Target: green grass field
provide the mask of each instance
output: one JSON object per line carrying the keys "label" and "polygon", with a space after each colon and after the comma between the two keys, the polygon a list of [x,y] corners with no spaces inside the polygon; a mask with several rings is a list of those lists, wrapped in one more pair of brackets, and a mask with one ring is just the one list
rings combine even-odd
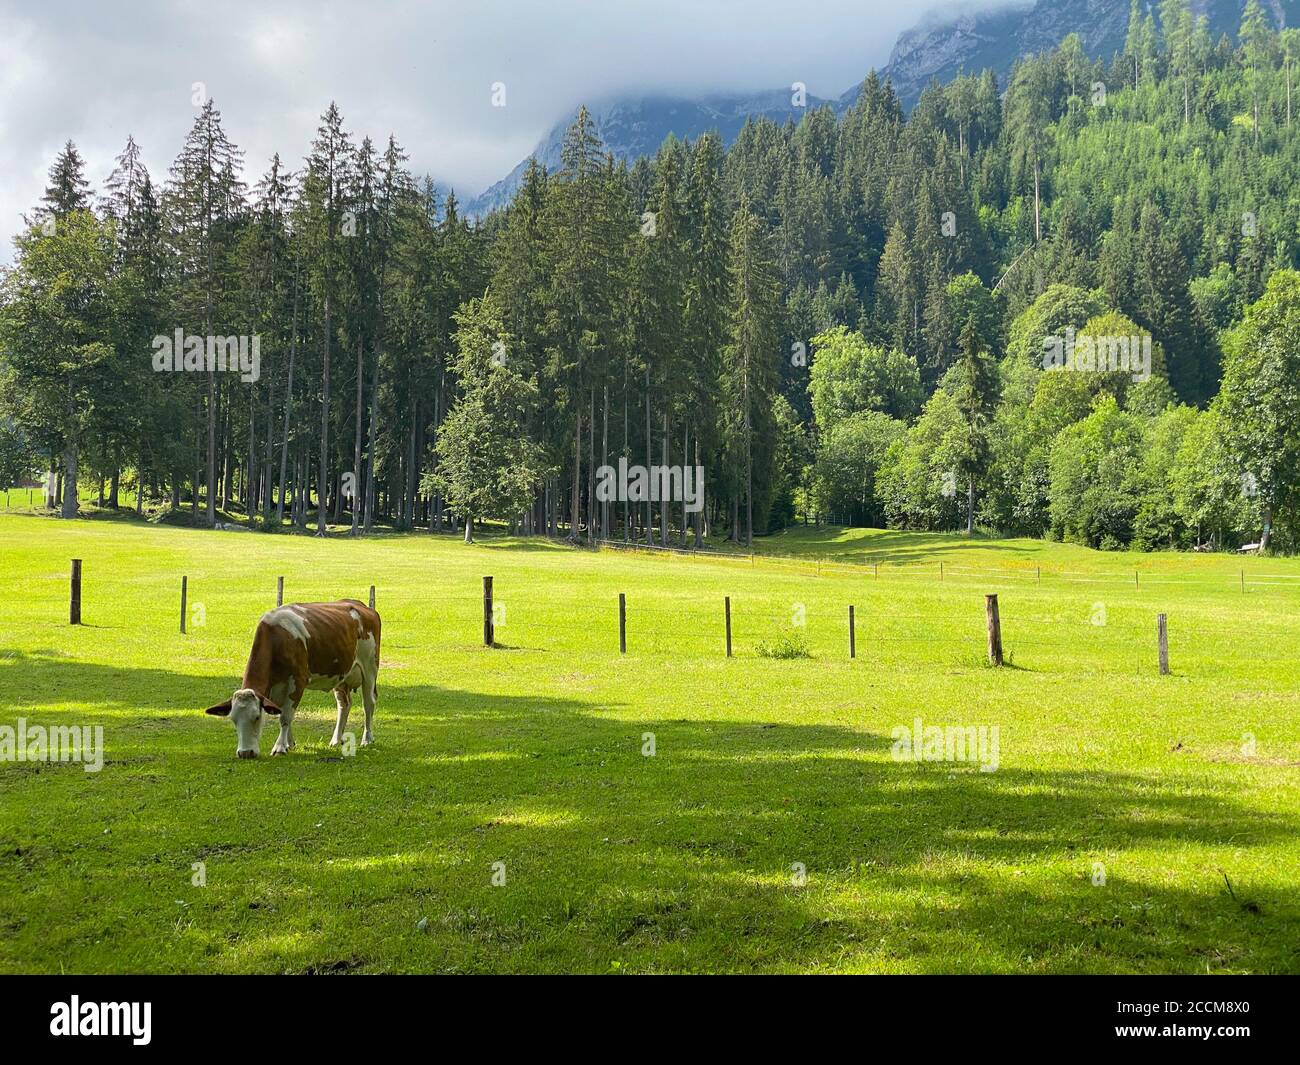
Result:
{"label": "green grass field", "polygon": [[[1300,561],[1216,556],[1104,554],[1043,542],[804,528],[765,540],[757,557],[584,550],[498,537],[473,546],[421,533],[356,541],[9,515],[0,516],[0,725],[103,725],[106,756],[99,774],[70,763],[0,762],[0,969],[5,971],[434,972],[1300,972]],[[236,688],[257,617],[272,605],[281,573],[289,602],[364,596],[375,583],[384,626],[375,745],[347,758],[326,747],[335,712],[328,693],[309,693],[295,723],[297,751],[271,759],[272,725],[256,761],[237,761],[233,728],[200,712]],[[1001,747],[996,773],[961,762],[895,760],[891,731],[920,717],[926,725],[997,725]],[[984,593],[998,592],[1009,669],[986,665]],[[491,573],[503,612],[496,650],[481,647],[481,577]],[[805,638],[812,658],[759,658],[755,647],[791,631]],[[66,624],[70,558],[84,559],[83,627]],[[1156,673],[1155,615],[1168,613],[1172,676]],[[628,594],[628,654],[618,654],[617,593]],[[723,596],[732,599],[735,657],[723,656]],[[190,633],[178,634],[180,575],[189,577]],[[847,605],[857,607],[857,660],[847,658]]]}

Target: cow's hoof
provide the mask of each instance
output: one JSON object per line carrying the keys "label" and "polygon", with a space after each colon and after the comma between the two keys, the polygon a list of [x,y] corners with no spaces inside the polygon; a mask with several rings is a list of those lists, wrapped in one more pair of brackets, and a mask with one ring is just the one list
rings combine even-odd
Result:
{"label": "cow's hoof", "polygon": [[272,756],[282,755],[287,753],[287,748],[280,748],[276,747],[278,748],[273,748],[271,752]]}

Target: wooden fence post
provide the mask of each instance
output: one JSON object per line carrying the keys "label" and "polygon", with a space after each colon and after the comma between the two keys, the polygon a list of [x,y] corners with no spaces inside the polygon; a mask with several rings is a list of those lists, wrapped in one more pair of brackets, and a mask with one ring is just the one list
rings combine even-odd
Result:
{"label": "wooden fence post", "polygon": [[732,657],[732,638],[730,597],[724,597],[725,622],[726,638],[726,657]]}
{"label": "wooden fence post", "polygon": [[81,593],[82,559],[72,559],[71,564],[70,591],[70,624],[77,625],[81,623]]}
{"label": "wooden fence post", "polygon": [[182,575],[180,613],[180,634],[186,634],[187,610],[187,576]]}
{"label": "wooden fence post", "polygon": [[855,635],[855,619],[854,606],[850,604],[848,608],[849,630],[849,641],[850,659],[856,658]]}
{"label": "wooden fence post", "polygon": [[373,584],[369,588],[369,600],[368,604],[371,610],[375,609],[376,595],[376,590]]}
{"label": "wooden fence post", "polygon": [[283,606],[284,576],[277,577],[277,582],[276,607]]}
{"label": "wooden fence post", "polygon": [[944,565],[942,560],[939,565],[939,578],[942,583],[944,576]]}
{"label": "wooden fence post", "polygon": [[493,578],[489,576],[483,576],[483,635],[484,645],[490,648],[494,646],[493,610]]}
{"label": "wooden fence post", "polygon": [[625,593],[619,593],[619,634],[620,654],[626,654],[626,602]]}
{"label": "wooden fence post", "polygon": [[1160,675],[1169,675],[1168,650],[1167,617],[1162,613],[1157,615],[1157,630],[1159,669]]}
{"label": "wooden fence post", "polygon": [[996,594],[986,594],[986,609],[988,636],[988,653],[991,664],[996,667],[1003,666],[1003,657],[1001,637],[998,598]]}

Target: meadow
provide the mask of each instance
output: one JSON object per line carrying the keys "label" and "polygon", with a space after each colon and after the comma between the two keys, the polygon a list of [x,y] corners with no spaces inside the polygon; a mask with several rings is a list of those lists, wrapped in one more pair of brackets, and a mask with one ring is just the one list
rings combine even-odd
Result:
{"label": "meadow", "polygon": [[[73,763],[0,762],[0,970],[7,972],[762,972],[1267,973],[1300,971],[1300,561],[1215,555],[1101,553],[1062,544],[821,527],[765,538],[754,553],[591,550],[495,535],[468,547],[450,535],[390,534],[362,540],[217,531],[0,513],[0,725],[102,725],[106,755],[98,774]],[[272,759],[273,726],[256,761],[237,761],[231,726],[201,712],[237,687],[256,619],[271,606],[282,574],[287,602],[376,595],[384,627],[374,745],[347,755],[327,746],[335,709],[328,693],[309,693],[295,721],[296,751]],[[894,731],[928,725],[998,726],[999,765],[896,759]],[[984,594],[999,594],[1007,666],[990,668],[985,651]],[[482,646],[482,576],[494,576],[498,648]],[[69,559],[83,559],[83,625],[68,625]],[[1168,614],[1171,676],[1156,672],[1155,615]],[[627,654],[618,653],[617,595],[627,594]],[[723,596],[731,597],[734,655],[724,656]],[[188,634],[178,633],[180,576],[188,577]],[[764,658],[758,649],[782,642],[808,657]],[[857,658],[848,658],[848,605],[855,606]]]}

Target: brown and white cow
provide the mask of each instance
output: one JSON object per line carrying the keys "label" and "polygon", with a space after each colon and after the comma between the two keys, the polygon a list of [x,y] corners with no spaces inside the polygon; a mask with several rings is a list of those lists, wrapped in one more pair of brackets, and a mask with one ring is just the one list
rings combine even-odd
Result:
{"label": "brown and white cow", "polygon": [[229,717],[237,731],[237,757],[254,759],[258,755],[264,713],[279,716],[280,732],[271,754],[283,754],[295,746],[291,722],[306,690],[334,691],[338,714],[330,746],[341,743],[354,691],[360,687],[366,715],[362,746],[373,742],[372,722],[376,702],[381,623],[378,613],[355,599],[334,602],[286,605],[267,612],[259,620],[241,686],[227,702],[208,708],[206,714]]}

